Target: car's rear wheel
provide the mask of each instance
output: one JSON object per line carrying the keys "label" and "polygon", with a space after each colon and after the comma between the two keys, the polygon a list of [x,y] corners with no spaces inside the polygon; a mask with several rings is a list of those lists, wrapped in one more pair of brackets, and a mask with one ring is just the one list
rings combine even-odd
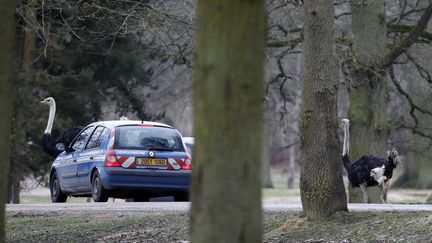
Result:
{"label": "car's rear wheel", "polygon": [[63,203],[67,201],[67,194],[64,193],[61,189],[59,180],[56,172],[55,171],[51,178],[50,183],[50,189],[51,199],[53,203]]}
{"label": "car's rear wheel", "polygon": [[92,197],[95,203],[96,202],[107,202],[109,197],[108,192],[106,189],[104,189],[99,173],[97,171],[93,174],[91,186],[92,186]]}

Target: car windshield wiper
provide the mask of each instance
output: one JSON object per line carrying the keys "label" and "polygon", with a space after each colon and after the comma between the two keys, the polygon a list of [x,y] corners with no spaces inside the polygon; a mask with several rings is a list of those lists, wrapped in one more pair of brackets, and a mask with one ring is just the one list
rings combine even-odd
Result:
{"label": "car windshield wiper", "polygon": [[155,147],[151,146],[153,147],[145,147],[145,149],[150,150],[166,151],[176,151],[173,149],[161,147]]}

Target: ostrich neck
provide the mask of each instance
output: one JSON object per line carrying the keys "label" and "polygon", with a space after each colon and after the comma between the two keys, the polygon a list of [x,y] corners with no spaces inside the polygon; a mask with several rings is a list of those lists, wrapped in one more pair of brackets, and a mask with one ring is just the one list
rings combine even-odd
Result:
{"label": "ostrich neck", "polygon": [[343,151],[342,156],[348,155],[349,153],[349,124],[347,123],[345,123],[344,130],[344,136],[343,147]]}
{"label": "ostrich neck", "polygon": [[50,104],[49,118],[48,119],[47,126],[45,130],[45,134],[51,134],[53,124],[56,111],[56,105],[54,100],[51,106]]}

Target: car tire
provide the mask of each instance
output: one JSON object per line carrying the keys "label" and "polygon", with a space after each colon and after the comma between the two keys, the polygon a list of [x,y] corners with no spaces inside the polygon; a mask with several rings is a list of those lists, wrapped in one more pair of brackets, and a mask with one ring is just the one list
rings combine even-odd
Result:
{"label": "car tire", "polygon": [[178,193],[174,195],[174,201],[178,202],[185,201],[189,201],[189,193],[185,192],[181,192],[183,193]]}
{"label": "car tire", "polygon": [[63,203],[67,201],[67,194],[64,193],[61,189],[59,180],[56,172],[54,172],[51,178],[50,183],[50,187],[51,201],[54,203]]}
{"label": "car tire", "polygon": [[98,172],[97,171],[93,174],[92,179],[91,188],[93,201],[96,202],[107,202],[109,198],[108,191],[105,189],[104,188]]}

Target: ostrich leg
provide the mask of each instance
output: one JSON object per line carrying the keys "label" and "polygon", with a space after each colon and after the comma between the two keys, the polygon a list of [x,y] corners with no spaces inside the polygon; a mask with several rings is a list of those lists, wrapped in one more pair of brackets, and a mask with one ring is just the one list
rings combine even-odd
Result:
{"label": "ostrich leg", "polygon": [[364,198],[364,203],[370,203],[370,197],[369,197],[366,185],[362,184],[360,184],[360,188],[362,191]]}

